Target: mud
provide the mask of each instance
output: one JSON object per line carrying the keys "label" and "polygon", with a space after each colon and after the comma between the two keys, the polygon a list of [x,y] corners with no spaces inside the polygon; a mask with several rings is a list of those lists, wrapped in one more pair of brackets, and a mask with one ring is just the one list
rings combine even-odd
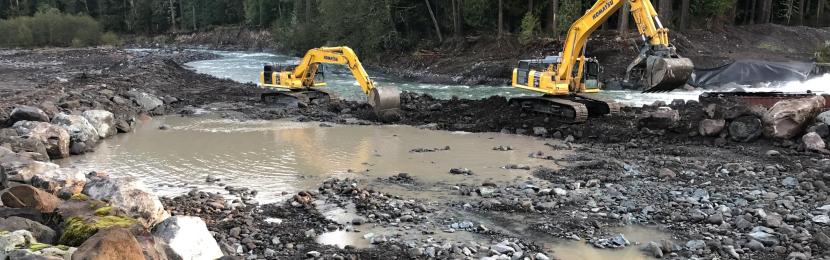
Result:
{"label": "mud", "polygon": [[[478,140],[467,152],[462,144],[424,141],[397,149],[402,157],[424,157],[422,170],[403,175],[396,169],[383,170],[386,174],[316,180],[304,191],[291,190],[283,200],[258,206],[258,201],[272,196],[248,187],[227,188],[231,198],[195,191],[163,201],[174,215],[188,214],[204,218],[227,254],[275,259],[313,257],[379,259],[514,256],[570,258],[569,250],[579,245],[608,248],[621,246],[617,237],[626,227],[645,226],[663,235],[628,243],[620,253],[643,249],[644,254],[676,258],[689,258],[810,259],[830,257],[827,221],[830,161],[825,154],[804,151],[792,140],[774,141],[763,139],[749,143],[732,142],[725,138],[693,136],[695,118],[702,118],[702,109],[696,102],[672,104],[686,119],[665,130],[642,130],[637,124],[637,114],[653,108],[627,108],[618,116],[591,119],[584,125],[563,124],[542,115],[523,112],[502,96],[481,100],[435,100],[428,95],[403,94],[403,123],[422,129],[531,135],[541,138],[528,144]],[[79,111],[90,107],[113,111],[119,119],[176,114],[191,116],[209,115],[236,121],[281,119],[285,122],[321,121],[341,125],[377,125],[367,104],[345,101],[316,104],[301,108],[281,108],[259,103],[256,87],[189,72],[169,57],[174,53],[139,57],[122,50],[105,49],[9,50],[0,54],[0,77],[11,79],[0,98],[0,115],[7,115],[10,108],[22,104],[39,106],[52,113]],[[473,175],[450,175],[447,165],[435,168],[425,161],[430,156],[447,161],[481,152],[504,158],[515,154],[515,159],[495,162],[482,170],[476,160],[455,162],[453,168],[471,168]],[[365,234],[379,230],[378,237],[368,236],[372,246],[361,249],[316,243],[321,233],[339,231]],[[167,100],[162,108],[145,111],[135,102],[121,102],[132,88]],[[487,171],[504,163],[522,164],[533,160],[530,170],[503,170],[517,175],[487,175]],[[157,139],[184,130],[173,121]],[[452,149],[410,154],[411,149],[447,147]],[[333,131],[315,123],[315,131]],[[386,143],[378,147],[382,160]],[[567,240],[575,240],[579,244],[568,247]],[[201,173],[194,181],[208,180]],[[315,151],[325,145],[308,145]],[[146,174],[164,174],[149,169]],[[370,147],[369,158],[376,153]]]}

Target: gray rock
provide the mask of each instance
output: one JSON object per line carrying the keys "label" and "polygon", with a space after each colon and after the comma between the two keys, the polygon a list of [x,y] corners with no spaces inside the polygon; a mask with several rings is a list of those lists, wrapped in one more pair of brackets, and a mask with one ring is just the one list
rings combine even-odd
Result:
{"label": "gray rock", "polygon": [[17,248],[28,248],[31,244],[36,242],[35,238],[29,231],[23,230],[15,231],[0,235],[0,259],[8,259],[10,254],[14,252]]}
{"label": "gray rock", "polygon": [[807,132],[814,132],[816,133],[823,138],[830,136],[830,128],[827,124],[821,123],[817,123],[808,128]]}
{"label": "gray rock", "polygon": [[726,125],[726,121],[723,119],[703,119],[699,124],[699,132],[701,136],[718,136],[722,132]]}
{"label": "gray rock", "polygon": [[501,254],[505,254],[515,252],[515,250],[513,247],[509,246],[509,242],[507,241],[503,241],[497,244],[492,246],[491,245],[491,249]]}
{"label": "gray rock", "polygon": [[168,256],[175,257],[179,259],[216,259],[222,257],[223,253],[216,241],[208,230],[204,221],[198,217],[184,216],[175,216],[167,219],[156,226],[153,231],[153,235],[159,238],[169,245]]}
{"label": "gray rock", "polygon": [[752,240],[746,244],[746,247],[754,251],[759,251],[764,249],[765,247],[762,243],[756,240]]}
{"label": "gray rock", "polygon": [[542,127],[533,127],[533,129],[532,129],[535,136],[543,136],[547,135],[548,132],[546,128]]}
{"label": "gray rock", "polygon": [[98,142],[99,138],[99,134],[95,127],[83,116],[60,113],[53,118],[52,123],[61,127],[67,131],[70,137],[70,145],[75,143],[94,144]]}
{"label": "gray rock", "polygon": [[770,108],[763,118],[764,126],[764,135],[771,138],[790,139],[795,137],[804,131],[806,127],[816,116],[821,111],[825,104],[825,99],[822,95],[808,98],[785,100],[778,102]]}
{"label": "gray rock", "polygon": [[817,244],[826,249],[830,249],[830,237],[829,237],[823,232],[822,231],[818,231],[813,237],[815,239],[816,243]]}
{"label": "gray rock", "polygon": [[779,241],[776,236],[770,233],[768,233],[757,227],[754,230],[748,234],[749,237],[760,242],[766,246],[774,246],[779,244]]}
{"label": "gray rock", "polygon": [[116,135],[117,131],[114,114],[110,112],[105,110],[88,110],[82,114],[96,130],[98,133],[100,138],[107,138]]}
{"label": "gray rock", "polygon": [[707,220],[710,224],[720,225],[721,224],[724,222],[723,216],[721,213],[717,213],[709,216]]}
{"label": "gray rock", "polygon": [[809,150],[810,151],[824,151],[826,147],[826,145],[824,141],[820,135],[814,132],[812,132],[805,134],[801,139],[803,144],[804,144],[805,149]]}
{"label": "gray rock", "polygon": [[164,210],[163,206],[158,197],[147,187],[139,180],[133,177],[127,177],[111,178],[108,176],[94,176],[88,178],[88,182],[84,187],[83,192],[91,198],[110,202],[113,206],[124,209],[129,215],[137,219],[146,227],[151,227],[170,216],[168,212]]}
{"label": "gray rock", "polygon": [[782,185],[789,188],[793,188],[797,187],[799,183],[797,179],[791,176],[789,176],[784,179],[781,182]]}
{"label": "gray rock", "polygon": [[13,126],[19,135],[28,138],[37,140],[44,144],[50,158],[57,159],[68,157],[70,153],[69,149],[70,139],[69,133],[64,129],[56,125],[45,122],[23,121],[18,121]]}
{"label": "gray rock", "polygon": [[830,111],[826,111],[817,115],[815,119],[818,122],[820,122],[826,125],[830,125]]}
{"label": "gray rock", "polygon": [[702,240],[689,240],[688,242],[687,240],[686,246],[689,250],[694,251],[705,248],[706,245],[704,241]]}
{"label": "gray rock", "polygon": [[663,250],[661,249],[661,245],[653,241],[649,241],[645,246],[641,247],[641,250],[647,254],[654,257],[658,258],[662,258],[663,256]]}
{"label": "gray rock", "polygon": [[830,224],[830,216],[822,214],[823,215],[817,215],[812,218],[812,221],[816,223],[823,224]]}
{"label": "gray rock", "polygon": [[42,110],[40,108],[28,106],[19,106],[13,109],[7,122],[8,124],[12,124],[21,121],[30,121],[49,122],[49,116]]}
{"label": "gray rock", "polygon": [[51,244],[55,242],[56,232],[49,227],[35,221],[24,218],[13,216],[4,219],[0,219],[0,230],[25,230],[30,232],[35,237],[37,241],[44,243]]}
{"label": "gray rock", "polygon": [[737,118],[730,123],[728,129],[729,134],[730,138],[734,141],[741,142],[749,142],[753,141],[758,138],[763,134],[763,125],[762,121],[759,117],[752,115],[745,115]]}
{"label": "gray rock", "polygon": [[322,256],[321,255],[321,253],[316,251],[310,251],[306,253],[306,256],[309,257],[314,257],[314,258]]}
{"label": "gray rock", "polygon": [[535,259],[538,260],[550,260],[550,258],[549,257],[542,253],[538,253],[535,255]]}
{"label": "gray rock", "polygon": [[130,91],[126,94],[145,112],[149,112],[154,110],[164,105],[163,101],[155,96],[144,92]]}
{"label": "gray rock", "polygon": [[791,252],[787,257],[788,260],[809,260],[810,258],[808,255],[802,252]]}

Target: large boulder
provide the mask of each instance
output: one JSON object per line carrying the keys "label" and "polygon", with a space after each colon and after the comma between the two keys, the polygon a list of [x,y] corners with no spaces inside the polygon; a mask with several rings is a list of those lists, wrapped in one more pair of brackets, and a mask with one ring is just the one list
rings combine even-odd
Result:
{"label": "large boulder", "polygon": [[169,217],[169,213],[164,208],[158,197],[139,180],[133,177],[126,177],[112,178],[108,176],[97,176],[93,174],[88,176],[88,181],[82,192],[92,198],[109,202],[114,206],[125,210],[127,214],[141,222],[147,228],[151,227]]}
{"label": "large boulder", "polygon": [[123,210],[114,207],[102,201],[91,199],[83,195],[78,195],[71,198],[60,205],[56,212],[63,220],[61,226],[62,232],[58,241],[59,244],[73,246],[80,246],[99,231],[109,228],[118,227],[140,230],[145,228],[138,221],[131,217],[127,216]]}
{"label": "large boulder", "polygon": [[165,253],[169,250],[169,246],[165,243],[159,238],[154,236],[147,230],[142,230],[137,232],[136,230],[132,230],[141,248],[143,253],[146,260],[161,260],[172,259]]}
{"label": "large boulder", "polygon": [[26,154],[16,153],[0,146],[0,168],[4,173],[4,175],[0,177],[4,181],[14,181],[24,183],[31,183],[31,179],[35,176],[50,170],[54,170],[59,168],[58,164],[38,161]]}
{"label": "large boulder", "polygon": [[74,195],[81,193],[87,181],[86,175],[81,170],[72,168],[59,168],[45,171],[32,177],[31,181],[31,185],[39,188],[63,198],[68,198]]}
{"label": "large boulder", "polygon": [[31,232],[24,230],[19,230],[11,232],[0,235],[0,259],[9,259],[9,256],[14,253],[21,248],[29,248],[33,244],[37,242]]}
{"label": "large boulder", "polygon": [[699,133],[703,136],[716,136],[720,134],[723,130],[725,128],[726,122],[724,119],[703,119],[699,124]]}
{"label": "large boulder", "polygon": [[83,112],[83,116],[94,126],[98,133],[100,138],[107,138],[112,136],[116,134],[117,132],[114,115],[110,112],[105,110],[90,110]]}
{"label": "large boulder", "polygon": [[145,112],[149,112],[154,110],[164,105],[163,101],[157,97],[153,95],[143,92],[134,91],[130,91],[126,94],[131,99]]}
{"label": "large boulder", "polygon": [[18,106],[11,112],[8,124],[9,123],[14,123],[20,121],[30,121],[49,122],[49,116],[42,110],[36,107],[26,106]]}
{"label": "large boulder", "polygon": [[823,123],[827,125],[830,125],[830,111],[826,111],[821,113],[816,116],[816,121],[819,122]]}
{"label": "large boulder", "polygon": [[733,141],[742,142],[748,142],[753,141],[758,138],[763,134],[763,125],[762,121],[759,117],[752,115],[745,115],[737,118],[730,123],[728,128],[728,132],[730,137]]}
{"label": "large boulder", "polygon": [[79,115],[71,115],[60,113],[53,118],[52,123],[65,129],[69,134],[70,138],[71,152],[74,154],[79,154],[84,153],[95,144],[99,141],[99,134],[95,127],[84,117]]}
{"label": "large boulder", "polygon": [[0,194],[0,198],[4,206],[12,208],[29,208],[36,209],[43,213],[53,213],[60,203],[60,199],[53,195],[29,185],[19,185],[6,189]]}
{"label": "large boulder", "polygon": [[40,223],[24,218],[15,216],[11,216],[11,217],[0,219],[0,230],[25,230],[30,231],[33,236],[40,242],[50,244],[54,243],[56,238],[56,232],[52,229]]}
{"label": "large boulder", "polygon": [[65,158],[69,156],[70,140],[69,133],[63,128],[46,122],[20,121],[14,124],[13,127],[17,132],[21,136],[37,140],[43,143],[46,147],[49,157],[55,159]]}
{"label": "large boulder", "polygon": [[0,130],[0,145],[8,148],[15,152],[22,152],[33,153],[33,158],[40,161],[48,161],[49,159],[46,147],[43,143],[38,140],[28,138],[20,137],[14,129],[6,128]]}
{"label": "large boulder", "polygon": [[145,259],[139,244],[135,237],[127,229],[115,227],[101,230],[84,242],[75,252],[72,257],[73,260],[107,260],[111,259],[132,260],[143,260]]}
{"label": "large boulder", "polygon": [[764,129],[764,135],[771,138],[791,139],[803,132],[807,125],[811,123],[816,116],[825,105],[825,98],[822,96],[809,97],[811,98],[787,100],[780,101],[771,107],[763,117]]}
{"label": "large boulder", "polygon": [[189,216],[173,216],[156,226],[152,234],[161,239],[170,246],[169,256],[173,258],[184,259],[216,259],[223,256],[221,249],[207,228],[205,223],[201,218]]}
{"label": "large boulder", "polygon": [[638,126],[654,130],[662,130],[671,128],[676,126],[680,119],[680,116],[677,110],[673,110],[666,107],[662,107],[655,111],[645,112],[638,116]]}

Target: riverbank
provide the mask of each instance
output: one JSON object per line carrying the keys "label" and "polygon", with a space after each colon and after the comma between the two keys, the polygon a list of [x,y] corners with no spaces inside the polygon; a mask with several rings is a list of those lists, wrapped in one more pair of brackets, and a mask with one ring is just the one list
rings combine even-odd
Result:
{"label": "riverbank", "polygon": [[[483,180],[466,183],[428,181],[411,174],[328,180],[307,191],[298,192],[285,201],[256,207],[257,193],[243,186],[230,189],[241,198],[237,201],[194,191],[177,198],[161,198],[164,209],[176,216],[199,215],[224,255],[259,256],[276,259],[287,258],[351,256],[393,258],[527,256],[537,260],[555,256],[557,248],[544,246],[545,241],[573,240],[592,247],[642,249],[646,254],[682,258],[707,257],[766,259],[827,257],[828,239],[828,157],[801,129],[788,138],[732,138],[747,132],[756,133],[763,125],[732,129],[750,124],[762,112],[744,111],[735,115],[723,115],[741,109],[705,106],[695,102],[671,102],[671,110],[649,107],[626,108],[621,115],[591,119],[584,125],[562,124],[546,116],[525,112],[502,97],[479,100],[438,100],[426,95],[403,93],[401,123],[425,129],[528,135],[546,145],[527,156],[543,165],[512,166],[529,177]],[[95,109],[112,111],[116,123],[157,115],[190,115],[207,113],[233,120],[259,120],[320,121],[329,124],[378,125],[368,105],[348,100],[310,104],[306,107],[276,107],[260,103],[256,87],[191,72],[169,57],[179,57],[182,61],[198,59],[200,54],[178,52],[138,55],[119,49],[51,49],[10,51],[0,54],[0,77],[20,84],[4,84],[0,105],[4,116],[23,104],[41,109],[49,122],[60,113],[75,114]],[[321,232],[363,230],[363,226],[387,227],[398,232],[414,229],[418,236],[359,236],[376,245],[368,249],[320,245],[315,239]],[[797,123],[826,139],[826,122],[814,119],[817,108],[808,101],[799,101]],[[619,227],[647,226],[668,236],[638,244],[620,237]],[[327,219],[322,212],[331,205],[354,206],[356,216],[343,223]],[[464,176],[477,173],[459,168],[421,174]],[[426,189],[446,194],[441,200],[426,200],[415,195]],[[19,155],[33,152],[11,144],[12,151]],[[378,186],[391,186],[400,190],[380,192]],[[444,238],[444,233],[465,235],[459,239]],[[457,156],[452,149],[438,152]],[[84,186],[83,194],[93,195]],[[7,126],[11,118],[1,118]]]}

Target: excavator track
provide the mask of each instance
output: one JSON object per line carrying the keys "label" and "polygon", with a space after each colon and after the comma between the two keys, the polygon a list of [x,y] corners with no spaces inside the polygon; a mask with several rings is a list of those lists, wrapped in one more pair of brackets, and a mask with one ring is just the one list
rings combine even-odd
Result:
{"label": "excavator track", "polygon": [[572,99],[576,102],[585,104],[589,111],[589,117],[598,117],[606,115],[616,115],[620,113],[623,104],[609,99],[603,98],[588,94],[573,94]]}
{"label": "excavator track", "polygon": [[295,90],[288,91],[272,89],[266,89],[261,94],[261,100],[263,103],[290,107],[306,107],[313,102],[330,102],[336,99],[332,94],[325,91],[313,89]]}
{"label": "excavator track", "polygon": [[566,123],[582,123],[586,121],[589,115],[589,111],[586,105],[566,99],[550,96],[535,97],[524,97],[512,98],[509,102],[519,104],[523,109],[555,116],[560,121]]}

